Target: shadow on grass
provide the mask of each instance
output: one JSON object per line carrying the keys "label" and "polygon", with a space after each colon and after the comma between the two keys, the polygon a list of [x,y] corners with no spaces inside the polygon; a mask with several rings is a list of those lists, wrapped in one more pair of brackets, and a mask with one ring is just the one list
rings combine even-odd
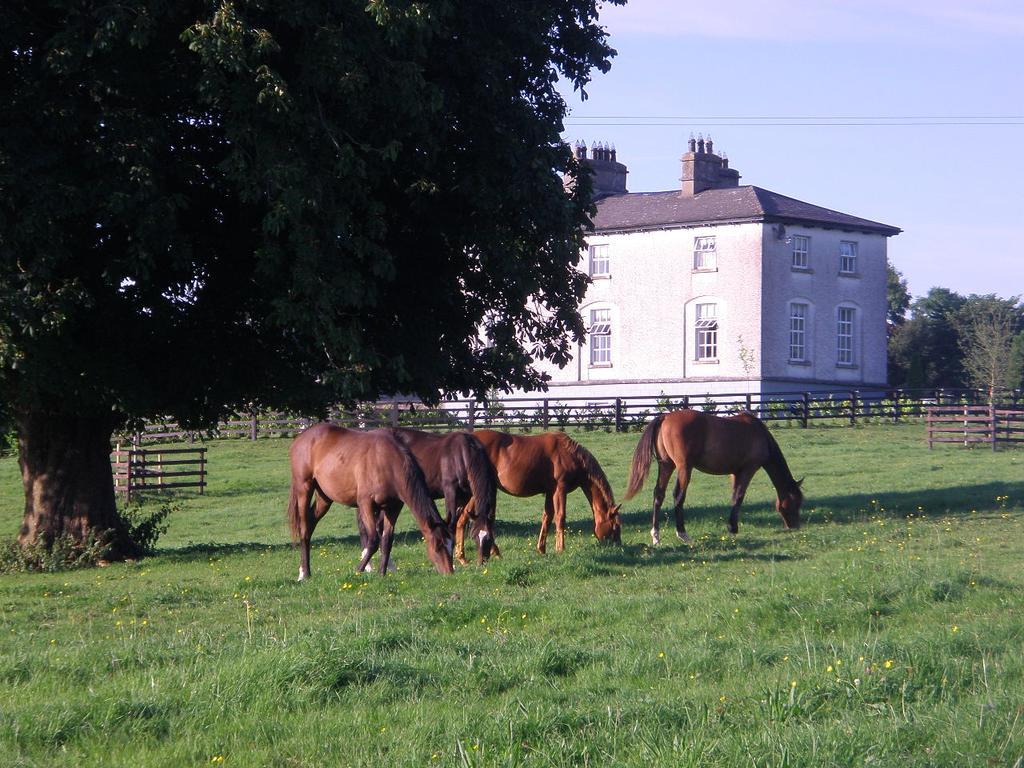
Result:
{"label": "shadow on grass", "polygon": [[[996,482],[907,492],[878,492],[839,496],[816,497],[810,492],[804,503],[804,523],[811,526],[823,520],[838,524],[860,523],[877,515],[900,517],[910,515],[927,518],[966,517],[980,508],[988,512],[997,508],[996,496],[1008,496],[1016,508],[1024,497],[1024,480],[1001,483]],[[741,512],[740,532],[735,540],[731,537],[719,546],[719,540],[703,538],[694,546],[683,546],[676,540],[671,506],[667,503],[662,510],[663,546],[655,549],[642,545],[601,548],[594,559],[603,566],[633,567],[657,558],[659,562],[725,562],[739,558],[770,561],[791,558],[784,554],[759,552],[768,542],[743,539],[744,526],[760,531],[782,530],[778,516],[764,504],[750,504]],[[293,543],[195,543],[180,547],[157,550],[158,556],[177,561],[189,561],[211,556],[263,551],[277,552],[295,550]],[[496,533],[500,545],[503,538],[533,539],[539,531],[539,520],[501,520],[500,507]],[[728,504],[684,507],[687,523],[717,521],[724,535]],[[629,531],[647,531],[651,523],[651,507],[622,513],[623,528]],[[313,546],[330,545],[349,547],[357,552],[361,545],[357,534],[314,536]],[[415,546],[421,541],[419,531],[411,527],[396,533],[396,545]],[[569,523],[573,530],[590,530],[591,519],[582,517]]]}
{"label": "shadow on grass", "polygon": [[[816,497],[811,489],[807,489],[802,511],[804,522],[811,524],[824,518],[838,524],[858,523],[876,515],[899,517],[910,515],[927,518],[962,517],[977,513],[979,509],[990,512],[998,508],[997,497],[1008,496],[1013,506],[1019,506],[1024,498],[1024,481],[1008,481],[910,491],[875,491],[849,495]],[[750,503],[740,509],[740,537],[745,525],[760,528],[781,525],[779,516],[765,505]],[[729,510],[728,503],[711,506],[683,506],[686,523],[711,519],[721,519],[723,530]],[[652,506],[621,514],[624,527],[651,526]],[[674,519],[671,501],[666,501],[661,510],[662,535],[674,534]]]}
{"label": "shadow on grass", "polygon": [[747,562],[778,562],[798,560],[804,557],[776,551],[766,551],[771,542],[760,540],[729,539],[725,542],[715,539],[705,539],[687,545],[676,539],[673,531],[672,536],[673,542],[656,547],[644,545],[604,546],[600,548],[594,559],[597,564],[608,567],[630,568],[656,561],[659,564],[705,564],[724,563],[740,560]]}

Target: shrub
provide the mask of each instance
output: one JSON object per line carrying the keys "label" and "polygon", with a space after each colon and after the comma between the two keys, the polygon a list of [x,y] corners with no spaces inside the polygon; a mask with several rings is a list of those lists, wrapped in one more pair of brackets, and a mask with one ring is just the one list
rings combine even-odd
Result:
{"label": "shrub", "polygon": [[[113,536],[111,531],[90,531],[85,541],[80,541],[69,535],[58,536],[51,543],[41,540],[24,547],[14,540],[0,547],[0,573],[25,572],[55,572],[95,566],[107,558],[110,553]],[[152,554],[159,538],[168,528],[167,518],[177,508],[170,504],[163,504],[154,510],[146,511],[140,503],[133,502],[118,511],[129,542],[127,554],[138,557]]]}
{"label": "shrub", "polygon": [[108,534],[97,534],[91,531],[86,541],[80,542],[69,535],[58,536],[49,546],[42,540],[23,548],[17,541],[12,541],[0,548],[0,573],[25,572],[54,572],[94,566],[106,557],[110,549],[110,538]]}

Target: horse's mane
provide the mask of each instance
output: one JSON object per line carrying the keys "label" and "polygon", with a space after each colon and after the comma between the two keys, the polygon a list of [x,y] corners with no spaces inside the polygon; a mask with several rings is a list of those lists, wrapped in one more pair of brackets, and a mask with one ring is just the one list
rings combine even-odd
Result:
{"label": "horse's mane", "polygon": [[610,505],[614,505],[614,494],[606,475],[599,463],[590,451],[563,432],[554,433],[565,450],[575,457],[587,473],[594,484],[596,484]]}
{"label": "horse's mane", "polygon": [[402,473],[397,478],[404,483],[403,493],[408,497],[403,500],[420,523],[438,523],[441,519],[435,504],[427,489],[426,482],[423,472],[412,453],[399,433],[393,428],[385,428],[380,431],[388,436],[396,448],[402,460]]}
{"label": "horse's mane", "polygon": [[765,470],[774,481],[781,481],[775,483],[778,488],[802,494],[798,483],[792,473],[777,441],[765,423],[754,415],[750,414],[752,423],[758,425],[768,443],[769,461],[765,466]]}

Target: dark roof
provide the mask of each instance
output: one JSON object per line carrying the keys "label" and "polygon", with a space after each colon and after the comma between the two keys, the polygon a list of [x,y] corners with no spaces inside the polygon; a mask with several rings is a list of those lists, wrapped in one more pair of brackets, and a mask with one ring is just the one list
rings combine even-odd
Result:
{"label": "dark roof", "polygon": [[901,233],[899,228],[806,203],[756,186],[742,186],[730,188],[705,190],[691,197],[685,196],[679,191],[616,194],[597,200],[597,214],[594,218],[595,232],[607,232],[670,228],[722,223],[755,222],[772,222],[795,223],[877,233],[889,236]]}

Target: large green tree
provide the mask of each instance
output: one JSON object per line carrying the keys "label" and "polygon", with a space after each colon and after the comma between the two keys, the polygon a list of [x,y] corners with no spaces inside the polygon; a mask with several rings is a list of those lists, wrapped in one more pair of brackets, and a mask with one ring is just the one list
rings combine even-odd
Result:
{"label": "large green tree", "polygon": [[314,410],[330,403],[406,391],[432,400],[451,392],[541,384],[530,364],[540,357],[563,363],[584,329],[576,308],[587,281],[575,268],[591,208],[586,178],[566,195],[559,174],[576,175],[574,159],[559,137],[567,107],[555,87],[560,76],[582,91],[593,70],[607,71],[612,54],[594,0],[296,0],[292,2],[181,0],[18,0],[6,4],[0,40],[0,401],[16,425],[26,500],[22,542],[118,527],[108,460],[111,432],[126,421],[167,413],[191,425],[204,425],[245,402]]}

